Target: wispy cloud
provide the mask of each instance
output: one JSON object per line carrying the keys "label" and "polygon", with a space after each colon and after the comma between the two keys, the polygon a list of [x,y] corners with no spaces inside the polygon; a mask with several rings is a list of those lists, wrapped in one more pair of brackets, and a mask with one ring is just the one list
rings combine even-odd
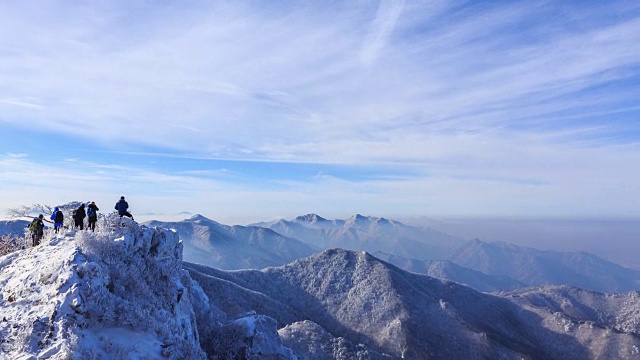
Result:
{"label": "wispy cloud", "polygon": [[[394,180],[400,185],[426,192],[434,182],[487,185],[496,197],[505,182],[529,202],[535,200],[525,194],[534,185],[536,192],[581,182],[574,196],[632,187],[639,174],[631,164],[638,162],[640,133],[638,99],[640,75],[640,6],[620,0],[601,5],[517,2],[500,3],[396,1],[368,2],[281,4],[193,2],[189,4],[158,3],[44,4],[29,1],[0,4],[0,71],[0,126],[36,128],[48,134],[85,138],[89,133],[104,157],[111,152],[130,154],[141,162],[127,179],[149,185],[143,153],[170,158],[394,167],[394,175],[404,171],[412,180]],[[155,166],[152,177],[197,187],[220,174],[217,169],[192,169],[175,180],[173,170]],[[346,188],[363,184],[346,176],[321,183]],[[106,167],[93,169],[118,178],[118,170]],[[401,192],[390,178],[381,187]],[[546,190],[550,196],[561,195],[561,190]],[[437,183],[443,192],[456,190]],[[86,168],[87,159],[79,155],[78,160]]]}
{"label": "wispy cloud", "polygon": [[45,107],[32,101],[26,100],[28,99],[23,100],[19,99],[21,100],[6,98],[4,99],[0,99],[0,103],[8,105],[37,109],[44,109]]}
{"label": "wispy cloud", "polygon": [[386,46],[391,33],[402,12],[404,4],[404,0],[394,0],[390,1],[381,1],[374,21],[371,25],[371,30],[365,39],[364,45],[361,51],[362,62],[366,65],[370,65],[378,58],[379,54]]}

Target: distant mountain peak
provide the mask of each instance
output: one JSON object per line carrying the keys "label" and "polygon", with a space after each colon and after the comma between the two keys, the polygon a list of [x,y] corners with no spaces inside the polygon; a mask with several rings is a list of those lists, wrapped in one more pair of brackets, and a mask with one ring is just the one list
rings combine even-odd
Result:
{"label": "distant mountain peak", "polygon": [[295,221],[313,224],[316,223],[329,221],[316,214],[312,213],[309,214],[303,215],[302,215],[295,218]]}
{"label": "distant mountain peak", "polygon": [[211,221],[211,220],[200,214],[196,214],[189,218],[189,221]]}
{"label": "distant mountain peak", "polygon": [[371,220],[371,218],[360,214],[356,214],[352,216],[347,220],[348,222],[357,223],[367,222]]}

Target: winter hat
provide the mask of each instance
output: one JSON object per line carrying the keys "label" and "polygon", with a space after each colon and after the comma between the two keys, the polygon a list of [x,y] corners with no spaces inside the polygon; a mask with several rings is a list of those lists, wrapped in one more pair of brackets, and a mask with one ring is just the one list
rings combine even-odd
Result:
{"label": "winter hat", "polygon": [[121,200],[124,200],[126,198],[123,196],[121,196]]}

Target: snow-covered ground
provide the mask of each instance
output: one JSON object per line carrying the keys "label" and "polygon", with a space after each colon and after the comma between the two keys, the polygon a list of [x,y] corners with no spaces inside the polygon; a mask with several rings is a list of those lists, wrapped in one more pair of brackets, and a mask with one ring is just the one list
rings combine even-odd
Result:
{"label": "snow-covered ground", "polygon": [[[1,353],[9,358],[60,358],[79,357],[106,358],[120,355],[159,358],[163,355],[180,354],[196,355],[203,358],[204,354],[200,348],[193,309],[189,302],[189,296],[178,297],[188,286],[183,285],[183,281],[189,281],[180,268],[181,245],[175,233],[139,227],[132,222],[116,231],[92,233],[72,230],[58,235],[50,232],[41,245],[12,253],[0,259],[0,285],[2,293],[0,333],[2,337]],[[122,266],[126,261],[140,266]]]}
{"label": "snow-covered ground", "polygon": [[[264,316],[252,314],[228,320],[225,314],[209,306],[209,299],[182,267],[182,244],[174,231],[140,226],[132,221],[112,218],[97,232],[69,230],[59,234],[48,231],[40,245],[11,253],[0,258],[0,359],[206,359],[206,350],[233,355],[272,352],[281,354],[283,359],[292,357],[290,350],[281,346],[274,320]],[[208,345],[202,346],[200,333],[207,337]]]}

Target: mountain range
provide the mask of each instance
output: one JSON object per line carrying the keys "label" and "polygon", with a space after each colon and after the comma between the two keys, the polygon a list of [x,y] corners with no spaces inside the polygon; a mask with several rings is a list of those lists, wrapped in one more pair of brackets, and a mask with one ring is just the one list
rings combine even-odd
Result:
{"label": "mountain range", "polygon": [[388,254],[381,252],[376,252],[371,255],[395,265],[402,269],[411,272],[429,275],[429,276],[452,281],[472,287],[477,290],[485,292],[490,292],[516,289],[525,287],[526,285],[508,276],[500,275],[490,275],[458,265],[448,260],[423,260],[409,259],[395,255]]}
{"label": "mountain range", "polygon": [[397,221],[383,218],[355,215],[345,220],[329,220],[314,214],[306,214],[289,221],[281,220],[253,224],[249,226],[231,226],[223,225],[199,215],[179,222],[150,221],[146,225],[177,229],[186,249],[184,253],[185,260],[225,270],[254,269],[283,265],[294,260],[331,247],[357,251],[365,251],[407,270],[461,283],[485,292],[511,290],[524,287],[549,284],[554,285],[573,285],[584,289],[603,292],[624,292],[640,289],[640,271],[628,269],[585,252],[566,252],[544,251],[502,242],[485,242],[477,239],[463,240],[432,229],[409,226]]}
{"label": "mountain range", "polygon": [[[459,284],[405,271],[378,259],[365,252],[331,249],[280,267],[257,270],[222,271],[195,264],[185,263],[184,267],[201,286],[215,306],[229,313],[239,313],[251,309],[278,320],[283,345],[294,348],[296,344],[310,342],[329,333],[352,343],[360,343],[371,358],[379,358],[440,359],[624,359],[636,357],[640,340],[638,291],[614,296],[567,287],[544,287],[494,295],[479,292]],[[303,327],[292,341],[290,334],[292,326]]]}
{"label": "mountain range", "polygon": [[4,235],[15,236],[24,236],[26,229],[30,223],[30,221],[22,220],[0,220],[0,236],[6,236]]}
{"label": "mountain range", "polygon": [[406,257],[418,259],[442,259],[457,246],[463,242],[463,240],[430,228],[421,228],[406,225],[400,222],[388,219],[357,214],[345,220],[328,220],[316,214],[309,214],[296,217],[290,221],[284,219],[272,222],[257,223],[256,226],[267,227],[283,235],[300,240],[319,249],[340,248],[358,251],[362,250],[370,252],[380,251]]}
{"label": "mountain range", "polygon": [[223,225],[200,215],[195,215],[190,218],[176,222],[149,221],[144,224],[149,226],[175,229],[179,234],[184,246],[184,257],[190,261],[206,264],[213,267],[230,270],[236,269],[259,268],[285,264],[298,258],[310,255],[318,250],[298,240],[281,235],[268,228],[253,226],[233,226]]}
{"label": "mountain range", "polygon": [[[334,248],[315,253],[280,266],[254,270],[224,270],[182,261],[185,247],[180,231],[113,218],[108,221],[122,225],[91,232],[69,229],[57,234],[48,231],[40,246],[17,250],[0,258],[0,358],[65,358],[314,359],[429,359],[434,358],[489,359],[633,359],[640,356],[640,292],[609,294],[585,290],[570,285],[554,286],[549,285],[486,293],[455,282],[403,270],[366,252]],[[228,227],[197,216],[178,224],[194,230],[201,226],[232,243],[237,235],[250,240],[255,227]],[[448,261],[432,262],[433,268],[454,269],[456,274],[475,274]],[[248,245],[239,241],[239,250]]]}
{"label": "mountain range", "polygon": [[629,269],[585,252],[568,252],[544,251],[502,242],[487,243],[476,239],[465,243],[449,255],[447,259],[461,266],[481,272],[485,274],[499,276],[507,276],[528,286],[548,284],[557,285],[569,284],[585,289],[604,292],[626,292],[640,289],[640,271]]}

